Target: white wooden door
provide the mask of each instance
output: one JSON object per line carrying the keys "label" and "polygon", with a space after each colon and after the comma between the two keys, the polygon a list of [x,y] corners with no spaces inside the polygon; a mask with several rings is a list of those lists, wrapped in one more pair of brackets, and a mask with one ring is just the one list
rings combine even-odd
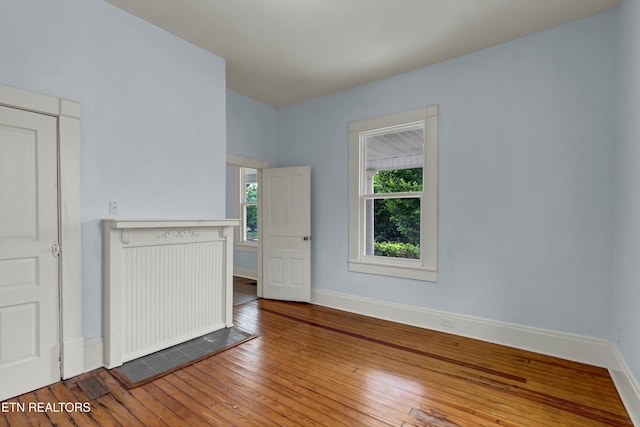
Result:
{"label": "white wooden door", "polygon": [[262,173],[262,210],[263,244],[262,280],[263,298],[305,302],[311,302],[311,251],[310,166],[264,169]]}
{"label": "white wooden door", "polygon": [[57,124],[53,117],[0,106],[0,401],[38,388],[60,380],[59,344],[58,259],[53,253],[52,246],[58,239],[57,166]]}

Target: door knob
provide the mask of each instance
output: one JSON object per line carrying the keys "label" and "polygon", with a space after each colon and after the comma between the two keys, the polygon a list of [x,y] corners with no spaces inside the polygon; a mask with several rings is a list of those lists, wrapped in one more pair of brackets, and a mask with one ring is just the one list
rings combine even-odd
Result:
{"label": "door knob", "polygon": [[304,236],[303,239],[305,241],[309,241],[311,239],[310,236]]}

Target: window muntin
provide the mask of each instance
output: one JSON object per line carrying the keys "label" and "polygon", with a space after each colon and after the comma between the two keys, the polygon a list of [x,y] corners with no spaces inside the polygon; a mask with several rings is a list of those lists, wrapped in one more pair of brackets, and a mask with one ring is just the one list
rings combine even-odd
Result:
{"label": "window muntin", "polygon": [[426,108],[379,118],[351,123],[350,128],[349,270],[353,271],[433,281],[437,278],[437,105]]}

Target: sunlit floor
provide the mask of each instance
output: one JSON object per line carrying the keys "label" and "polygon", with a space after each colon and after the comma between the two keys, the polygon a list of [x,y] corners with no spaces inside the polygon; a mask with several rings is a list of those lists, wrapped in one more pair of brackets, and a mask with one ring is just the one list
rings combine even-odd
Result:
{"label": "sunlit floor", "polygon": [[[127,391],[105,368],[21,396],[7,402],[7,408],[30,408],[29,403],[51,404],[53,411],[0,411],[0,427],[29,425],[170,426],[231,425],[254,426],[495,426],[632,426],[606,369],[442,333],[370,318],[308,304],[297,304],[260,299],[234,307],[234,327],[259,336],[231,349]],[[109,392],[91,401],[78,385],[78,379],[96,376]],[[57,410],[60,402],[79,403],[80,410]]]}

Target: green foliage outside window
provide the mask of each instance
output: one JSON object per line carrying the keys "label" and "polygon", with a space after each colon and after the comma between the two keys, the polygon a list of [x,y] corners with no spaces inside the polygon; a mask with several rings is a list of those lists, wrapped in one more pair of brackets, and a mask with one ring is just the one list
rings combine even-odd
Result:
{"label": "green foliage outside window", "polygon": [[247,183],[245,189],[245,201],[248,202],[257,202],[257,183]]}
{"label": "green foliage outside window", "polygon": [[415,245],[410,243],[394,242],[382,242],[376,241],[374,244],[374,254],[378,256],[383,256],[401,258],[419,259],[420,255],[419,249],[419,245]]}
{"label": "green foliage outside window", "polygon": [[[246,241],[253,241],[257,240],[258,236],[257,211],[257,205],[245,205],[246,225]],[[257,183],[248,183],[245,187],[245,201],[251,203],[257,202]]]}
{"label": "green foliage outside window", "polygon": [[[420,255],[420,198],[389,198],[377,200],[374,206],[374,255],[383,256],[418,259]],[[422,168],[380,171],[374,176],[374,193],[390,193],[421,192],[423,187]]]}

